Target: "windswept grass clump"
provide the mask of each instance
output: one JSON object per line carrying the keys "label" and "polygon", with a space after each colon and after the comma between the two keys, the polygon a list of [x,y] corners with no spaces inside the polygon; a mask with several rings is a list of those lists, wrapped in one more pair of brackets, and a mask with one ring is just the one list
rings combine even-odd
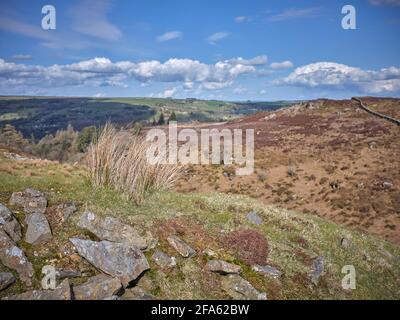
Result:
{"label": "windswept grass clump", "polygon": [[177,164],[173,165],[157,164],[153,165],[148,162],[146,156],[146,151],[149,145],[144,138],[138,135],[134,135],[128,132],[116,130],[111,124],[106,124],[101,133],[98,139],[89,146],[86,157],[87,172],[87,176],[89,180],[94,187],[101,186],[110,186],[121,192],[137,203],[141,203],[149,193],[170,188],[178,178],[180,172],[180,168]]}

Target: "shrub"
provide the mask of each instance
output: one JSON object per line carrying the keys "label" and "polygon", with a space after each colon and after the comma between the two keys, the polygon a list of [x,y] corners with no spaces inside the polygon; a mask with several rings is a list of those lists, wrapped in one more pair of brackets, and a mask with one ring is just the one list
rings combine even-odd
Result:
{"label": "shrub", "polygon": [[76,148],[78,136],[78,132],[74,131],[74,130],[70,124],[66,130],[58,130],[55,135],[47,135],[40,140],[34,147],[33,153],[39,157],[57,161],[64,162],[69,160],[78,153],[77,152]]}
{"label": "shrub", "polygon": [[87,177],[93,186],[109,186],[123,193],[136,202],[139,203],[143,201],[147,194],[152,192],[170,188],[178,178],[180,171],[178,165],[149,164],[146,157],[146,152],[148,145],[144,138],[138,135],[134,135],[125,131],[118,131],[110,124],[106,124],[97,140],[90,145],[85,159],[87,167]]}
{"label": "shrub", "polygon": [[245,229],[233,231],[226,236],[225,243],[226,247],[232,250],[237,257],[246,263],[250,265],[260,264],[261,265],[265,264],[268,254],[268,245],[267,241],[262,234],[255,230]]}
{"label": "shrub", "polygon": [[23,135],[19,131],[18,132],[14,126],[7,124],[1,129],[0,136],[0,143],[18,150],[24,151],[24,150],[29,144],[28,140],[24,139]]}
{"label": "shrub", "polygon": [[78,136],[77,143],[77,148],[79,152],[86,152],[87,148],[96,137],[97,134],[97,130],[95,126],[90,126],[82,129]]}

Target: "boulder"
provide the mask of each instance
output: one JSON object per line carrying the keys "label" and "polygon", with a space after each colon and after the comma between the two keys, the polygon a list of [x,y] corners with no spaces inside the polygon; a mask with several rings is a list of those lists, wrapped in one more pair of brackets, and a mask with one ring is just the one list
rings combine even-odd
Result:
{"label": "boulder", "polygon": [[216,272],[222,274],[239,274],[242,270],[240,266],[226,262],[222,260],[211,260],[207,262],[206,267],[209,271]]}
{"label": "boulder", "polygon": [[118,278],[114,278],[104,274],[100,274],[91,278],[85,283],[79,286],[73,287],[74,298],[77,300],[101,300],[117,295],[121,291],[122,287],[120,280]]}
{"label": "boulder", "polygon": [[261,266],[263,265],[254,265],[253,267],[252,265],[252,270],[260,274],[265,276],[269,276],[273,278],[280,278],[282,274],[282,272],[275,268],[271,266],[267,265]]}
{"label": "boulder", "polygon": [[0,228],[0,260],[4,266],[17,271],[22,282],[29,286],[32,284],[31,279],[33,275],[34,271],[32,265],[28,260],[24,253],[8,235]]}
{"label": "boulder", "polygon": [[71,300],[71,289],[70,284],[68,279],[65,279],[60,285],[53,290],[34,290],[26,292],[20,294],[5,298],[4,300]]}
{"label": "boulder", "polygon": [[147,249],[147,244],[145,239],[139,235],[137,231],[132,227],[130,225],[124,224],[117,219],[112,217],[101,217],[92,212],[86,211],[79,218],[77,225],[81,228],[86,229],[96,235],[99,239],[113,242],[124,243],[135,246],[142,250]]}
{"label": "boulder", "polygon": [[132,281],[139,277],[142,273],[150,268],[147,260],[143,253],[136,247],[123,243],[117,243],[106,241],[97,242],[89,240],[85,240],[76,238],[71,238],[70,240],[75,247],[79,255],[84,258],[97,268],[113,277],[119,278],[123,285],[126,286]]}
{"label": "boulder", "polygon": [[222,278],[222,287],[228,295],[232,298],[236,300],[267,300],[266,293],[261,293],[252,286],[248,281],[244,279],[238,275],[232,274]]}
{"label": "boulder", "polygon": [[178,237],[174,235],[172,235],[168,237],[167,240],[172,247],[182,256],[186,258],[193,257],[196,253],[197,252],[193,249],[182,240]]}
{"label": "boulder", "polygon": [[9,235],[12,240],[16,242],[20,241],[22,236],[21,231],[21,227],[19,223],[13,214],[7,207],[0,203],[0,228],[1,228]]}
{"label": "boulder", "polygon": [[33,212],[35,213],[28,214],[25,219],[25,223],[27,224],[27,230],[25,236],[25,241],[33,245],[37,245],[43,242],[50,240],[52,237],[52,233],[48,222],[46,217],[43,213],[37,212]]}
{"label": "boulder", "polygon": [[156,251],[152,256],[152,259],[159,267],[164,268],[171,268],[175,266],[176,266],[176,262],[175,257],[171,257],[164,253],[160,251]]}
{"label": "boulder", "polygon": [[10,204],[13,205],[22,206],[26,214],[35,213],[41,213],[43,214],[46,210],[47,204],[47,200],[42,192],[34,189],[29,188],[21,192],[14,192],[10,199]]}
{"label": "boulder", "polygon": [[254,211],[250,211],[246,216],[247,220],[253,224],[257,225],[261,225],[263,221],[261,217]]}
{"label": "boulder", "polygon": [[7,288],[15,282],[15,278],[12,273],[8,272],[0,272],[0,291],[1,291]]}

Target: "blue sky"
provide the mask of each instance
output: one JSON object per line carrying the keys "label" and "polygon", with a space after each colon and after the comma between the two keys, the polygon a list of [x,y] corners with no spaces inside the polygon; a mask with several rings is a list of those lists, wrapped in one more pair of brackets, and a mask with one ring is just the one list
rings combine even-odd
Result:
{"label": "blue sky", "polygon": [[[184,0],[157,1],[113,0],[53,1],[16,0],[0,3],[0,95],[46,95],[111,97],[118,96],[176,97],[181,98],[191,97],[228,100],[259,100],[304,99],[324,97],[343,98],[359,95],[400,96],[400,0],[316,1],[248,1],[190,1]],[[356,8],[356,30],[345,30],[341,27],[342,7],[348,3]],[[42,7],[48,3],[56,8],[56,30],[41,29]]]}

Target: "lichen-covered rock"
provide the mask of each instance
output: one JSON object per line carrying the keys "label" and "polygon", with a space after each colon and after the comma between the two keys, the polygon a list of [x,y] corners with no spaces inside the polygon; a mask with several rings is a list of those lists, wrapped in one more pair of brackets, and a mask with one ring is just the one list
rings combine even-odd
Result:
{"label": "lichen-covered rock", "polygon": [[216,272],[222,274],[239,274],[242,270],[240,266],[226,262],[222,260],[211,260],[207,262],[206,267],[209,271]]}
{"label": "lichen-covered rock", "polygon": [[10,204],[13,205],[22,206],[26,214],[35,213],[42,213],[42,214],[46,211],[47,205],[47,200],[42,192],[34,189],[29,188],[21,192],[14,192],[10,199]]}
{"label": "lichen-covered rock", "polygon": [[261,293],[252,286],[248,281],[244,279],[238,275],[232,274],[226,276],[222,278],[222,287],[228,295],[234,299],[239,300],[267,300],[266,293]]}
{"label": "lichen-covered rock", "polygon": [[37,212],[33,212],[35,213],[28,214],[25,219],[25,223],[27,224],[27,230],[25,236],[25,241],[30,244],[37,245],[43,242],[50,240],[52,237],[52,233],[48,222],[46,217],[43,213]]}
{"label": "lichen-covered rock", "polygon": [[172,235],[168,237],[167,240],[172,247],[182,256],[186,258],[193,257],[196,253],[196,251],[188,245],[182,240],[178,237],[174,235]]}
{"label": "lichen-covered rock", "polygon": [[0,291],[1,291],[7,288],[15,282],[15,277],[11,274],[13,273],[7,272],[0,272]]}
{"label": "lichen-covered rock", "polygon": [[34,271],[32,265],[28,260],[24,253],[8,235],[0,228],[0,260],[3,265],[13,270],[17,271],[22,282],[29,286],[32,284],[31,279],[33,275]]}
{"label": "lichen-covered rock", "polygon": [[34,290],[25,292],[21,294],[8,297],[4,298],[4,300],[71,300],[71,289],[70,284],[68,279],[65,279],[56,289],[52,290]]}
{"label": "lichen-covered rock", "polygon": [[269,276],[273,278],[277,278],[281,277],[282,273],[282,272],[275,268],[271,266],[267,265],[254,265],[253,267],[252,265],[252,270],[260,274],[265,276]]}
{"label": "lichen-covered rock", "polygon": [[147,249],[147,244],[145,239],[139,235],[137,231],[132,227],[126,224],[124,224],[117,219],[112,217],[101,217],[92,212],[86,211],[79,218],[77,223],[80,228],[86,229],[96,235],[99,239],[113,242],[126,243],[137,247],[142,250]]}
{"label": "lichen-covered rock", "polygon": [[101,300],[117,295],[121,291],[122,287],[120,280],[118,278],[114,278],[104,274],[100,274],[91,278],[85,283],[79,286],[73,287],[74,298],[77,300]]}
{"label": "lichen-covered rock", "polygon": [[152,256],[152,258],[151,258],[159,267],[164,268],[171,268],[176,266],[176,262],[175,257],[171,257],[164,253],[160,251],[156,251]]}
{"label": "lichen-covered rock", "polygon": [[85,240],[77,238],[71,238],[70,240],[75,247],[79,255],[87,260],[98,269],[114,277],[118,277],[124,286],[126,286],[132,281],[139,277],[142,273],[150,268],[147,260],[143,253],[136,247],[125,243],[117,243],[106,241],[97,242],[89,240]]}
{"label": "lichen-covered rock", "polygon": [[13,214],[7,207],[0,203],[0,228],[1,228],[9,235],[12,240],[16,242],[21,240],[21,227],[19,223]]}

